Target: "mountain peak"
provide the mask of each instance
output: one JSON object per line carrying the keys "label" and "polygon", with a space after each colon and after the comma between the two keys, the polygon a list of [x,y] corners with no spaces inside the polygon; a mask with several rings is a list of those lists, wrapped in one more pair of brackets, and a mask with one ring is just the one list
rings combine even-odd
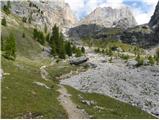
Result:
{"label": "mountain peak", "polygon": [[109,28],[107,27],[115,27],[119,26],[126,27],[133,27],[137,25],[137,23],[132,13],[128,7],[124,6],[121,7],[117,9],[110,7],[99,7],[97,8],[87,16],[87,17],[80,21],[80,24],[95,24]]}

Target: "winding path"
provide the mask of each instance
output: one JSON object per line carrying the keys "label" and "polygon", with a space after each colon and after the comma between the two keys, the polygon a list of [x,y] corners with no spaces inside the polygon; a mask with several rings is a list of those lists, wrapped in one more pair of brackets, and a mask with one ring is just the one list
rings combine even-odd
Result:
{"label": "winding path", "polygon": [[59,87],[60,87],[58,91],[59,91],[60,95],[58,98],[58,100],[59,100],[61,104],[67,112],[68,114],[69,119],[89,119],[89,117],[87,113],[83,110],[82,109],[78,109],[76,104],[72,102],[71,98],[70,97],[71,95],[67,92],[66,88],[62,85],[59,85]]}
{"label": "winding path", "polygon": [[[68,118],[71,119],[88,119],[89,117],[89,116],[84,110],[80,109],[78,109],[77,105],[74,103],[72,101],[70,97],[71,95],[67,92],[66,88],[62,85],[59,85],[59,89],[57,90],[60,94],[58,98],[58,100],[66,111],[68,115]],[[46,68],[50,65],[46,66],[48,65],[44,65],[40,67],[40,73],[42,78],[47,81],[49,80],[48,77],[48,72],[44,69]]]}

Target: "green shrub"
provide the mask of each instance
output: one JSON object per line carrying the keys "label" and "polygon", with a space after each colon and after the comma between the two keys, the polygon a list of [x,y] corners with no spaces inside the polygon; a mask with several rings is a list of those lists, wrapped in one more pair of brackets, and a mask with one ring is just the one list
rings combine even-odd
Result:
{"label": "green shrub", "polygon": [[153,65],[154,65],[155,61],[153,57],[151,56],[149,56],[148,59],[150,64]]}
{"label": "green shrub", "polygon": [[74,56],[78,57],[82,56],[82,53],[80,49],[78,47],[76,50],[76,55]]}
{"label": "green shrub", "polygon": [[109,62],[110,63],[112,63],[112,57],[110,57]]}
{"label": "green shrub", "polygon": [[34,29],[33,34],[33,38],[37,40],[40,44],[44,45],[45,41],[45,39],[43,33],[44,32],[39,31],[36,29]]}
{"label": "green shrub", "polygon": [[5,50],[4,49],[4,40],[1,34],[1,51]]}
{"label": "green shrub", "polygon": [[100,52],[100,49],[98,48],[94,50],[97,54],[98,53]]}
{"label": "green shrub", "polygon": [[9,6],[5,5],[3,6],[3,10],[7,15],[11,13],[10,12]]}
{"label": "green shrub", "polygon": [[85,49],[86,48],[82,47],[81,48],[82,53],[85,53]]}
{"label": "green shrub", "polygon": [[129,55],[125,55],[123,54],[119,56],[121,57],[119,58],[125,59],[123,60],[128,60],[129,59]]}
{"label": "green shrub", "polygon": [[27,18],[25,17],[23,17],[22,20],[25,24],[27,22]]}
{"label": "green shrub", "polygon": [[28,19],[28,23],[32,24],[31,23],[32,19],[32,15],[30,15]]}
{"label": "green shrub", "polygon": [[159,48],[157,48],[156,53],[154,56],[154,58],[158,65],[159,63]]}
{"label": "green shrub", "polygon": [[3,26],[7,26],[6,20],[5,17],[4,17],[1,22],[1,23]]}
{"label": "green shrub", "polygon": [[25,33],[23,31],[22,37],[25,38]]}
{"label": "green shrub", "polygon": [[139,53],[136,58],[134,59],[138,62],[136,66],[138,67],[142,65],[143,65],[144,61],[144,59],[140,57]]}
{"label": "green shrub", "polygon": [[107,52],[107,55],[112,56],[113,54],[112,50],[110,48]]}

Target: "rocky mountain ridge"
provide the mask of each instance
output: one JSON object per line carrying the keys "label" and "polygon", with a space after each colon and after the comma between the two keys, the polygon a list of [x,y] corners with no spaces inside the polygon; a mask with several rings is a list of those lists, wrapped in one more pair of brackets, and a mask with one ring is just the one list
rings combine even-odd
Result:
{"label": "rocky mountain ridge", "polygon": [[[43,0],[40,0],[36,1],[12,1],[11,4],[11,12],[14,14],[19,16],[23,18],[24,17],[27,19],[31,19],[31,24],[32,24],[42,29],[45,25],[45,23],[50,30],[56,23],[59,27],[64,28],[69,28],[73,26],[77,21],[77,20],[72,11],[69,5],[63,0],[56,0],[48,1],[50,0],[41,1]],[[6,4],[8,4],[7,3],[3,1],[1,4],[2,6]]]}
{"label": "rocky mountain ridge", "polygon": [[125,29],[129,27],[133,27],[137,25],[137,23],[132,13],[128,7],[122,7],[118,9],[114,9],[110,7],[102,7],[104,8],[99,7],[97,8],[86,17],[78,23],[80,24],[78,25],[87,24],[85,25],[92,24],[96,24],[107,28],[114,27],[124,28]]}

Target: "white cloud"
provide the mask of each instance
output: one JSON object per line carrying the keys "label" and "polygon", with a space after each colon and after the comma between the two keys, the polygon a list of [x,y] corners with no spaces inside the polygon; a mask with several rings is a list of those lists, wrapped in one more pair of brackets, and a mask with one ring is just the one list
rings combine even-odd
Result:
{"label": "white cloud", "polygon": [[157,4],[158,0],[142,0],[143,2],[149,5],[155,6]]}
{"label": "white cloud", "polygon": [[148,23],[153,13],[152,12],[146,13],[145,13],[140,10],[136,9],[132,9],[133,15],[134,13],[135,18],[139,25],[142,24]]}
{"label": "white cloud", "polygon": [[[133,7],[131,9],[135,17],[135,18],[139,25],[141,24],[148,23],[151,18],[152,14],[153,15],[155,8],[155,7],[158,2],[158,0],[142,0],[144,4],[148,5],[147,12],[144,12],[141,8]],[[141,0],[136,0],[139,1]]]}
{"label": "white cloud", "polygon": [[107,0],[100,6],[102,7],[106,7],[119,8],[123,6],[123,0]]}
{"label": "white cloud", "polygon": [[99,4],[98,0],[88,0],[85,6],[87,14],[88,14],[94,10],[95,8],[99,6]]}
{"label": "white cloud", "polygon": [[79,15],[82,9],[84,9],[84,5],[85,7],[84,2],[86,0],[65,0],[66,3],[69,3],[70,6],[73,11],[76,15],[76,16],[79,20]]}

